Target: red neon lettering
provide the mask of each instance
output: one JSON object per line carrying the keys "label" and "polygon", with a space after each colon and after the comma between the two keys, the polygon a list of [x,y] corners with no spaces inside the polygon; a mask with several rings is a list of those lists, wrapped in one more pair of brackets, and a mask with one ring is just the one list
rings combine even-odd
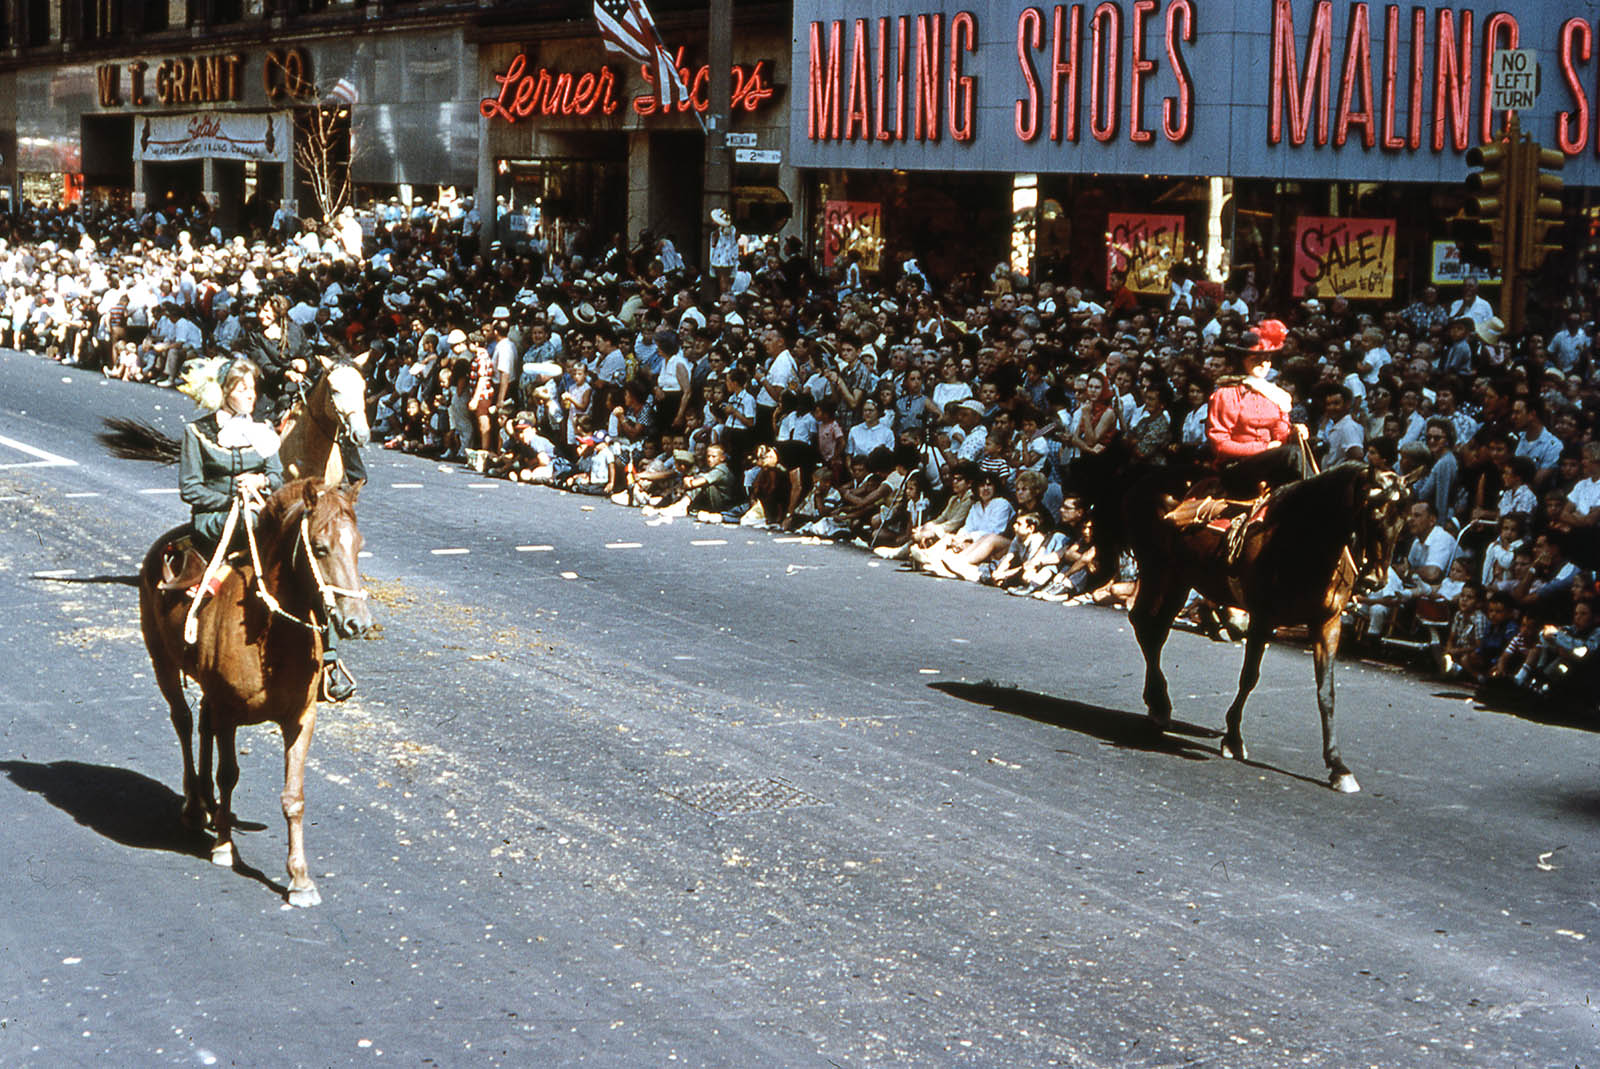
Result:
{"label": "red neon lettering", "polygon": [[836,19],[828,26],[828,40],[825,51],[822,39],[822,23],[814,22],[810,26],[808,138],[812,140],[837,140],[840,132],[840,90],[839,83],[842,22]]}
{"label": "red neon lettering", "polygon": [[[1352,5],[1349,30],[1346,39],[1346,57],[1341,83],[1341,94],[1334,140],[1336,147],[1345,144],[1351,125],[1362,126],[1362,142],[1369,150],[1375,143],[1370,53],[1371,48],[1368,3],[1361,2]],[[1360,111],[1352,111],[1352,98],[1358,87],[1361,93],[1362,103]]]}
{"label": "red neon lettering", "polygon": [[1424,74],[1426,47],[1425,39],[1426,27],[1426,10],[1420,6],[1413,9],[1411,82],[1409,101],[1409,125],[1407,143],[1410,150],[1415,151],[1421,146]]}
{"label": "red neon lettering", "polygon": [[[1494,140],[1492,103],[1493,89],[1493,51],[1498,48],[1518,48],[1520,29],[1515,16],[1504,12],[1497,12],[1489,17],[1484,24],[1483,61],[1483,85],[1481,101],[1480,142],[1487,143]],[[1504,36],[1505,44],[1498,44],[1497,39]]]}
{"label": "red neon lettering", "polygon": [[950,49],[948,95],[948,118],[951,136],[956,140],[963,142],[972,140],[975,128],[974,122],[975,96],[972,77],[962,74],[962,52],[975,52],[977,31],[976,18],[971,11],[961,11],[952,17],[950,28]]}
{"label": "red neon lettering", "polygon": [[885,125],[885,113],[887,74],[887,17],[880,17],[876,20],[877,34],[877,61],[875,67],[874,126],[876,140],[887,141],[892,138]]}
{"label": "red neon lettering", "polygon": [[1109,142],[1116,134],[1120,77],[1120,8],[1114,0],[1105,0],[1096,9],[1092,18],[1090,104],[1090,131],[1097,141]]}
{"label": "red neon lettering", "polygon": [[849,95],[846,110],[844,137],[848,140],[870,137],[869,114],[868,74],[870,68],[867,53],[867,25],[865,19],[855,19],[849,81]]}
{"label": "red neon lettering", "polygon": [[[1166,44],[1169,63],[1177,83],[1178,92],[1176,97],[1168,97],[1163,99],[1163,133],[1170,142],[1180,143],[1188,139],[1191,130],[1192,118],[1193,84],[1191,73],[1183,59],[1179,42],[1192,42],[1195,36],[1193,7],[1190,0],[1171,0],[1166,13]],[[1183,24],[1181,32],[1177,27],[1180,17]]]}
{"label": "red neon lettering", "polygon": [[917,16],[916,87],[914,94],[914,115],[915,139],[938,142],[940,136],[940,60],[942,52],[941,40],[944,20],[942,14],[922,14]]}
{"label": "red neon lettering", "polygon": [[1271,88],[1268,144],[1279,144],[1283,133],[1283,99],[1287,94],[1289,107],[1290,143],[1297,146],[1305,143],[1316,98],[1321,97],[1321,107],[1317,117],[1316,145],[1327,144],[1329,122],[1328,107],[1331,77],[1331,0],[1319,0],[1316,6],[1311,30],[1307,39],[1304,83],[1299,82],[1294,44],[1295,38],[1291,0],[1274,0]]}
{"label": "red neon lettering", "polygon": [[1448,8],[1437,11],[1435,99],[1432,146],[1435,151],[1442,151],[1445,145],[1447,115],[1453,147],[1459,152],[1468,148],[1473,71],[1471,62],[1473,31],[1473,16],[1470,9],[1462,11],[1458,51],[1457,44],[1456,13]]}
{"label": "red neon lettering", "polygon": [[1080,53],[1080,32],[1082,17],[1082,4],[1072,4],[1070,10],[1070,24],[1065,51],[1063,47],[1063,24],[1068,11],[1064,4],[1055,7],[1052,23],[1052,60],[1049,121],[1052,141],[1060,142],[1063,138],[1061,119],[1062,81],[1066,81],[1066,140],[1071,143],[1078,142],[1079,104],[1078,62]]}
{"label": "red neon lettering", "polygon": [[510,125],[534,115],[588,116],[596,110],[605,115],[613,114],[619,105],[613,94],[615,75],[610,66],[603,66],[596,72],[586,72],[576,78],[569,72],[554,73],[542,67],[535,73],[528,73],[527,55],[518,53],[503,73],[493,75],[500,88],[496,97],[481,98],[479,110],[482,117],[503,119]]}
{"label": "red neon lettering", "polygon": [[[760,106],[773,97],[775,90],[765,77],[765,60],[760,60],[748,68],[736,65],[733,69],[733,88],[731,96],[730,110],[737,111],[755,112]],[[709,67],[704,68],[709,76]]]}
{"label": "red neon lettering", "polygon": [[909,16],[897,16],[897,39],[896,52],[897,64],[896,87],[896,137],[903,141],[907,138],[908,130],[906,119],[909,51]]}
{"label": "red neon lettering", "polygon": [[1131,32],[1130,81],[1130,120],[1129,139],[1136,143],[1148,143],[1154,140],[1154,133],[1143,126],[1143,81],[1157,69],[1157,63],[1144,56],[1146,19],[1156,11],[1158,6],[1155,0],[1134,0]]}
{"label": "red neon lettering", "polygon": [[1030,7],[1020,11],[1017,26],[1017,56],[1020,70],[1026,86],[1026,98],[1017,100],[1014,107],[1014,130],[1019,140],[1029,143],[1035,139],[1039,131],[1040,98],[1038,81],[1029,52],[1041,48],[1043,16],[1038,8]]}
{"label": "red neon lettering", "polygon": [[1392,151],[1402,149],[1406,143],[1395,131],[1395,113],[1397,86],[1399,8],[1396,4],[1386,5],[1385,20],[1385,42],[1383,88],[1383,108],[1381,142],[1383,149]]}
{"label": "red neon lettering", "polygon": [[[1574,17],[1564,21],[1561,31],[1560,59],[1563,78],[1574,100],[1576,111],[1559,111],[1557,126],[1558,144],[1563,153],[1570,155],[1580,152],[1586,147],[1589,134],[1589,100],[1575,68],[1574,58],[1587,64],[1591,56],[1593,41],[1593,30],[1585,19]],[[1597,138],[1597,153],[1600,153],[1600,138]]]}

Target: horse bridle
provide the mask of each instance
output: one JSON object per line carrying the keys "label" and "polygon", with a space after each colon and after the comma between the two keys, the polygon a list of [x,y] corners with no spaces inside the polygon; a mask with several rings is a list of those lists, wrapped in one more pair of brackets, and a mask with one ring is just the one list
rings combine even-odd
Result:
{"label": "horse bridle", "polygon": [[312,630],[317,630],[332,619],[336,609],[335,598],[339,596],[364,600],[369,596],[365,590],[354,590],[327,582],[317,562],[309,534],[309,509],[305,509],[300,517],[296,553],[303,547],[323,608],[324,620],[321,624],[313,618],[304,620],[284,610],[276,598],[265,586],[260,556],[253,524],[246,523],[247,539],[255,575],[254,587],[258,595],[272,613]]}

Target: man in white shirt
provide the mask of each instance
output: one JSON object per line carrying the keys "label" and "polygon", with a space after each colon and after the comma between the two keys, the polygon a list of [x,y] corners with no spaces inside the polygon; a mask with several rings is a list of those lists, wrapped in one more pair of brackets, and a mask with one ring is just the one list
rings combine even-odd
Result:
{"label": "man in white shirt", "polygon": [[1451,304],[1448,315],[1451,320],[1463,316],[1473,319],[1475,323],[1481,324],[1493,317],[1493,310],[1489,303],[1478,294],[1478,281],[1470,278],[1463,283],[1462,296]]}
{"label": "man in white shirt", "polygon": [[769,361],[757,399],[760,426],[759,433],[767,436],[775,431],[775,422],[772,418],[784,394],[794,385],[799,373],[798,364],[788,347],[784,332],[775,326],[766,328],[762,336],[762,344],[769,356]]}
{"label": "man in white shirt", "polygon": [[1538,480],[1546,479],[1558,465],[1563,447],[1561,440],[1548,429],[1544,420],[1544,404],[1539,398],[1518,398],[1513,401],[1510,418],[1513,429],[1517,432],[1515,455],[1532,457],[1538,466]]}
{"label": "man in white shirt", "polygon": [[1360,459],[1364,449],[1364,434],[1360,426],[1349,415],[1351,396],[1349,390],[1342,386],[1331,386],[1326,388],[1324,395],[1324,418],[1317,432],[1326,445],[1321,461],[1324,469],[1347,459]]}
{"label": "man in white shirt", "polygon": [[1581,317],[1577,312],[1567,314],[1565,328],[1552,336],[1548,345],[1548,349],[1556,364],[1566,373],[1570,373],[1590,348],[1591,340],[1581,325]]}

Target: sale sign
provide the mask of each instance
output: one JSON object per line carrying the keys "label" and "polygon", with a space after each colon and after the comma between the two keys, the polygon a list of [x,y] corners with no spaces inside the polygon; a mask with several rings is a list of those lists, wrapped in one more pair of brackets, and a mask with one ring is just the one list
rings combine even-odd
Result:
{"label": "sale sign", "polygon": [[1317,297],[1343,296],[1349,299],[1387,299],[1393,296],[1395,264],[1396,222],[1392,219],[1366,219],[1319,217],[1301,217],[1297,221],[1292,270],[1292,296],[1304,297],[1315,291]]}
{"label": "sale sign", "polygon": [[1169,271],[1184,252],[1184,217],[1178,214],[1108,213],[1106,239],[1107,243],[1108,287],[1113,276],[1119,272],[1126,272],[1126,286],[1132,293],[1165,294],[1169,292]]}
{"label": "sale sign", "polygon": [[830,200],[823,204],[823,247],[824,267],[830,269],[838,261],[842,261],[852,249],[859,251],[861,268],[866,271],[879,271],[882,246],[882,206],[880,202],[861,202]]}

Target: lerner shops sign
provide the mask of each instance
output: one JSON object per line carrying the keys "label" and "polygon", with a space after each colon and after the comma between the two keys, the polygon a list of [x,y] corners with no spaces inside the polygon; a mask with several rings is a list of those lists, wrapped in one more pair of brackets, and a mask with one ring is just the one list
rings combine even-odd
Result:
{"label": "lerner shops sign", "polygon": [[[495,96],[480,99],[480,115],[512,124],[536,117],[610,117],[622,107],[625,99],[618,72],[609,64],[583,71],[534,65],[525,52],[514,56],[505,70],[492,75],[498,89]],[[735,64],[731,69],[731,110],[734,115],[759,112],[775,96],[770,60],[759,60],[752,64]],[[689,99],[678,103],[675,111],[707,113],[710,105],[710,65],[686,66],[681,48],[676,57],[678,69],[690,91]],[[631,112],[642,118],[666,114],[655,88],[653,67],[638,67],[643,88],[626,99]]]}
{"label": "lerner shops sign", "polygon": [[1464,151],[1499,134],[1502,118],[1492,110],[1492,53],[1499,48],[1534,49],[1545,86],[1536,108],[1522,114],[1522,128],[1547,146],[1566,151],[1568,184],[1600,185],[1600,30],[1567,0],[1521,0],[1511,9],[1296,0],[1119,0],[1039,5],[1010,0],[947,3],[892,0],[869,15],[848,0],[795,0],[790,151],[795,165],[812,167],[1130,173],[1383,181],[1458,181],[1465,175]]}

